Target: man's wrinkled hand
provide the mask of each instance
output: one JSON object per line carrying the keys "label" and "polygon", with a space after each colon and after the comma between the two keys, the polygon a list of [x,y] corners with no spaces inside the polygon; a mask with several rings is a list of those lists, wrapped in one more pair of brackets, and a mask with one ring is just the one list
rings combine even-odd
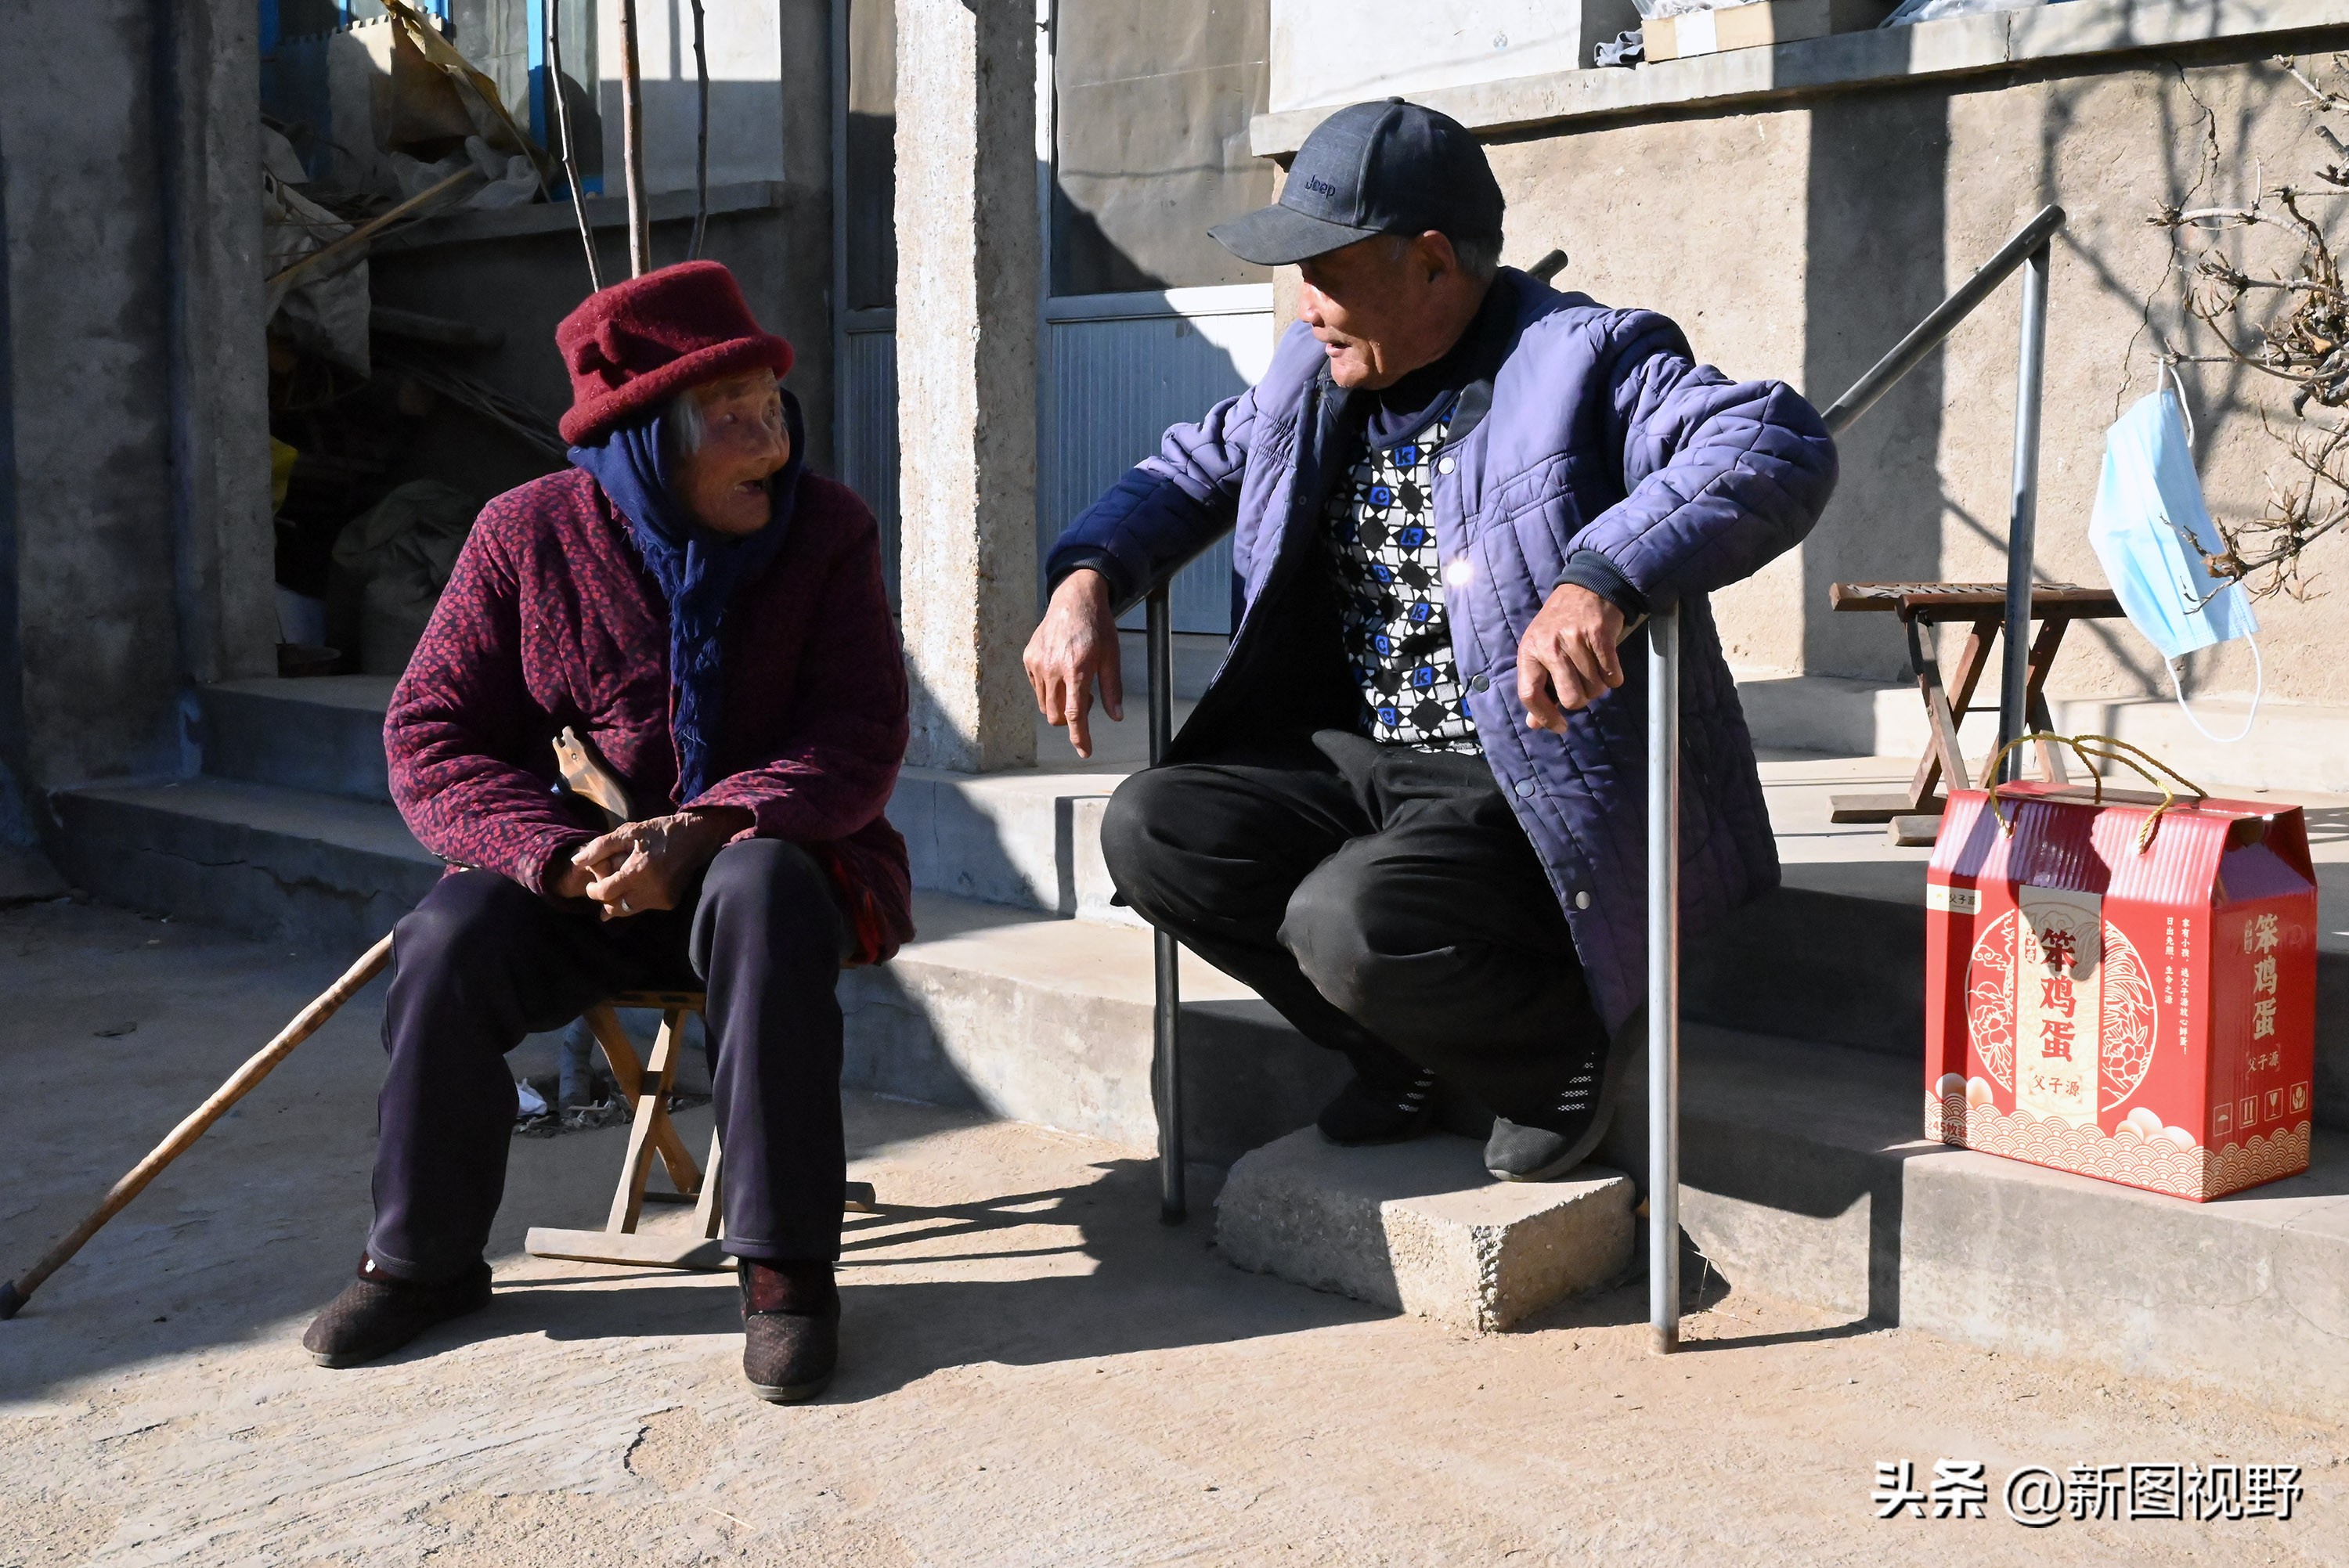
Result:
{"label": "man's wrinkled hand", "polygon": [[1581,709],[1625,680],[1617,647],[1625,626],[1622,612],[1609,599],[1578,584],[1565,583],[1555,589],[1522,638],[1517,657],[1518,694],[1534,727],[1564,733],[1569,713]]}
{"label": "man's wrinkled hand", "polygon": [[675,908],[695,877],[738,831],[750,824],[750,813],[736,808],[691,811],[624,824],[590,841],[573,855],[571,867],[558,882],[559,895],[585,897],[599,904],[605,920]]}
{"label": "man's wrinkled hand", "polygon": [[1053,726],[1068,727],[1072,746],[1081,758],[1092,755],[1089,718],[1094,686],[1098,683],[1102,707],[1112,722],[1123,719],[1120,645],[1106,580],[1095,570],[1080,568],[1060,584],[1024,653],[1024,665],[1040,712]]}

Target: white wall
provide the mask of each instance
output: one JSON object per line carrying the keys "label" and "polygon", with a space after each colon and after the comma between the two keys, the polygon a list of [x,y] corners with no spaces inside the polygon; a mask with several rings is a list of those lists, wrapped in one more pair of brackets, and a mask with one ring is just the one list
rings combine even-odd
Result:
{"label": "white wall", "polygon": [[[709,181],[712,185],[786,178],[783,48],[780,0],[703,0],[710,84]],[[644,98],[646,182],[648,192],[692,189],[695,182],[698,104],[690,0],[638,0],[639,62]],[[606,192],[620,194],[624,144],[619,75],[621,29],[619,0],[598,0],[597,32]],[[822,83],[820,66],[794,73],[798,80]]]}
{"label": "white wall", "polygon": [[1270,0],[1270,111],[1339,104],[1588,66],[1595,44],[1639,24],[1632,0]]}

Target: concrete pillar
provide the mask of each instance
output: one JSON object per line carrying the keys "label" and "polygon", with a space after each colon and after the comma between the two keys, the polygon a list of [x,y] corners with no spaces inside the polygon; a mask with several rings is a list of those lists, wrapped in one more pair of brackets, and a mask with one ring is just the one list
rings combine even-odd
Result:
{"label": "concrete pillar", "polygon": [[263,285],[263,227],[254,171],[260,163],[258,122],[249,109],[259,95],[257,19],[253,6],[239,0],[184,0],[156,10],[154,116],[165,218],[164,255],[176,602],[183,671],[198,683],[275,674],[277,638]]}
{"label": "concrete pillar", "polygon": [[896,0],[896,342],[899,406],[903,633],[914,689],[910,763],[973,772],[1030,764],[1035,758],[1034,716],[1019,658],[1036,615],[1037,308],[1040,259],[1034,152],[1036,39],[1033,0]]}

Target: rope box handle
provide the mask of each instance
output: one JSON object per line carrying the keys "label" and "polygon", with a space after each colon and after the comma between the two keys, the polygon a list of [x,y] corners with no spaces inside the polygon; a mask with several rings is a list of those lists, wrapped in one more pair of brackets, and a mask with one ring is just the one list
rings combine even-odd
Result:
{"label": "rope box handle", "polygon": [[[2094,785],[2091,804],[2104,804],[2104,782],[2092,763],[2099,759],[2127,767],[2161,792],[2161,798],[2139,829],[2136,848],[2140,855],[2149,848],[2162,816],[2177,802],[2177,795],[2159,775],[2165,775],[2193,793],[2196,804],[2209,798],[2209,792],[2158,758],[2135,746],[2109,736],[2090,733],[2069,737],[2044,732],[2032,732],[2019,736],[2000,748],[1987,772],[1995,780],[2007,756],[2019,747],[2033,743],[2067,746],[2080,760]],[[2014,822],[2003,810],[2002,784],[1993,783],[1988,791],[2004,835],[2012,837]]]}

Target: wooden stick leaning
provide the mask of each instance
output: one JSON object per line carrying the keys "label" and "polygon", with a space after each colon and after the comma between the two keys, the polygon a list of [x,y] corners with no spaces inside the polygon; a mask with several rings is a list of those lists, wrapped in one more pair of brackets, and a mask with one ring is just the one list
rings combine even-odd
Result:
{"label": "wooden stick leaning", "polygon": [[640,276],[651,269],[649,252],[649,224],[643,169],[643,114],[636,0],[619,0],[621,88],[623,117],[623,166],[628,211],[630,276]]}
{"label": "wooden stick leaning", "polygon": [[552,95],[560,142],[560,159],[585,258],[592,292],[601,292],[602,284],[592,229],[583,205],[586,198],[578,171],[564,85],[562,48],[561,18],[562,5],[559,2],[546,8],[547,41],[551,68],[549,91]]}
{"label": "wooden stick leaning", "polygon": [[471,168],[455,172],[365,223],[339,236],[316,251],[306,253],[278,273],[265,279],[264,286],[271,289],[327,261],[342,257],[392,223],[432,201],[461,183],[478,177]]}
{"label": "wooden stick leaning", "polygon": [[389,964],[393,938],[388,933],[212,1094],[112,1187],[102,1202],[21,1277],[0,1284],[0,1320],[14,1317],[36,1290],[169,1165]]}
{"label": "wooden stick leaning", "polygon": [[703,0],[691,0],[693,21],[693,44],[697,70],[698,96],[698,120],[696,199],[695,218],[688,251],[688,260],[701,259],[709,213],[708,192],[709,98],[709,79],[707,57]]}

